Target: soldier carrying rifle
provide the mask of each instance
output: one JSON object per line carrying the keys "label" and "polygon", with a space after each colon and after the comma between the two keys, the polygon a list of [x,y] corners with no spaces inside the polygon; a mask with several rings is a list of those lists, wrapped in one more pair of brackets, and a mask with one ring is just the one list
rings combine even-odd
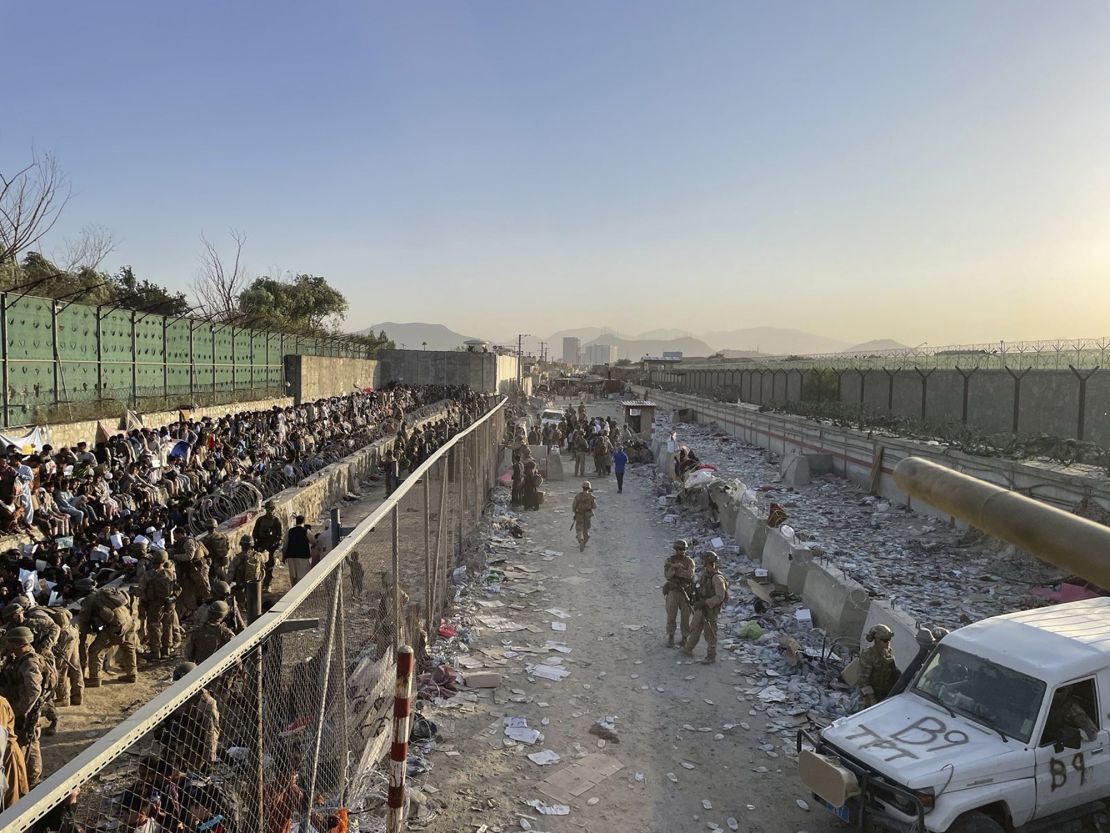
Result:
{"label": "soldier carrying rifle", "polygon": [[688,554],[688,541],[679,539],[674,542],[672,555],[664,562],[664,574],[665,582],[662,589],[666,607],[668,647],[674,647],[676,626],[680,613],[682,645],[688,637],[694,586],[695,564]]}

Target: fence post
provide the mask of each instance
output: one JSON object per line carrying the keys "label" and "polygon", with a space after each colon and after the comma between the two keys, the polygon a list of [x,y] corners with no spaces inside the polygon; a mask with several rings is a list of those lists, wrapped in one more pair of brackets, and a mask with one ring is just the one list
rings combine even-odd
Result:
{"label": "fence post", "polygon": [[462,560],[463,548],[463,515],[464,495],[463,486],[464,482],[462,444],[460,443],[453,448],[455,471],[458,486],[457,490],[456,515],[456,549],[455,562],[456,566]]}
{"label": "fence post", "polygon": [[195,323],[192,319],[188,319],[189,329],[189,383],[190,405],[195,404],[195,382],[196,372],[195,361],[194,338]]}
{"label": "fence post", "polygon": [[1082,441],[1085,439],[1085,419],[1087,382],[1100,368],[1097,366],[1083,374],[1073,366],[1069,364],[1069,368],[1079,381],[1078,400],[1077,440]]}
{"label": "fence post", "polygon": [[96,381],[97,399],[98,403],[103,399],[104,385],[103,360],[102,307],[97,305],[94,312],[96,318],[95,335],[96,363],[96,372],[97,376]]}
{"label": "fence post", "polygon": [[1012,418],[1012,435],[1017,436],[1019,427],[1021,390],[1022,379],[1031,371],[1032,367],[1027,367],[1019,373],[1015,373],[1015,371],[1007,365],[1006,370],[1012,378],[1014,382]]}
{"label": "fence post", "polygon": [[397,677],[395,691],[393,719],[393,741],[391,747],[388,795],[387,833],[400,833],[403,821],[408,744],[411,710],[411,695],[414,658],[412,648],[406,645],[397,651]]}
{"label": "fence post", "polygon": [[131,310],[131,348],[132,406],[138,409],[138,362],[137,339],[137,326],[136,311]]}
{"label": "fence post", "polygon": [[216,329],[213,325],[209,324],[211,339],[211,357],[212,379],[212,402],[209,404],[216,404],[217,396],[217,372],[216,349]]}
{"label": "fence post", "polygon": [[60,353],[58,333],[58,304],[56,300],[51,300],[51,329],[52,333],[53,373],[52,377],[53,381],[54,405],[54,409],[56,414],[59,404],[60,388]]}
{"label": "fence post", "polygon": [[[340,590],[342,582],[341,571],[333,575],[334,588],[327,629],[319,706],[317,710],[311,771],[307,795],[309,804],[302,830],[312,831],[312,815],[315,805],[316,786],[325,715],[328,706],[332,656],[335,644],[335,634],[338,616]],[[346,691],[341,694],[345,700]]]}
{"label": "fence post", "polygon": [[169,378],[168,369],[169,365],[168,358],[168,317],[162,317],[162,356],[163,366],[162,370],[163,382],[163,407],[168,407],[169,399]]}
{"label": "fence post", "polygon": [[423,516],[424,538],[424,576],[425,598],[425,619],[427,639],[431,641],[433,637],[432,625],[433,611],[433,590],[431,585],[432,575],[431,547],[430,484],[431,468],[423,477]]}
{"label": "fence post", "polygon": [[342,690],[338,692],[340,701],[339,732],[341,740],[340,753],[340,793],[339,800],[340,806],[346,806],[347,793],[349,784],[350,759],[348,717],[348,700],[346,682],[347,657],[344,623],[346,619],[344,608],[344,598],[342,590],[343,578],[343,570],[342,566],[336,571],[338,627],[337,645],[339,677]]}
{"label": "fence post", "polygon": [[251,400],[255,399],[255,368],[256,364],[255,343],[255,332],[252,328],[249,335],[250,341],[250,382]]}
{"label": "fence post", "polygon": [[7,324],[7,293],[0,293],[0,347],[2,363],[2,378],[0,382],[3,388],[2,395],[3,418],[2,423],[5,428],[9,425],[9,358]]}
{"label": "fence post", "polygon": [[392,594],[392,608],[393,618],[392,647],[395,656],[400,647],[400,629],[401,621],[399,539],[399,515],[396,501],[390,511],[391,523],[391,541],[393,581]]}
{"label": "fence post", "polygon": [[238,388],[237,348],[235,327],[233,324],[230,329],[231,337],[231,400],[234,400],[237,394]]}
{"label": "fence post", "polygon": [[254,711],[253,740],[254,770],[250,801],[258,820],[258,831],[266,830],[265,820],[264,777],[264,750],[263,741],[264,727],[263,704],[263,682],[264,668],[262,643],[255,647],[252,666],[253,674]]}
{"label": "fence post", "polygon": [[[442,597],[439,592],[440,580],[445,578],[445,568],[443,561],[447,550],[446,541],[448,532],[447,521],[447,491],[449,470],[446,458],[440,461],[441,481],[439,508],[439,516],[437,520],[436,559],[433,575],[434,602],[435,608],[434,615],[438,616]],[[436,631],[429,630],[429,638],[432,638]],[[431,618],[433,613],[428,613]]]}

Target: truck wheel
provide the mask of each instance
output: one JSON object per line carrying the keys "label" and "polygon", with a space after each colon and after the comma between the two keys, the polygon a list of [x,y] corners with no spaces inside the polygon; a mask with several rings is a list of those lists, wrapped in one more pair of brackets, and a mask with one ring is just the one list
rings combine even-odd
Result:
{"label": "truck wheel", "polygon": [[1005,829],[996,821],[983,813],[973,812],[960,817],[949,829],[948,833],[1005,833]]}

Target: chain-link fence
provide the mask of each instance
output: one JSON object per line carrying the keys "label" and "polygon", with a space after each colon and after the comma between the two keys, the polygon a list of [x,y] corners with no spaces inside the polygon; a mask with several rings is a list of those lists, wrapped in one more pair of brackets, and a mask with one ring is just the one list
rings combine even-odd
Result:
{"label": "chain-link fence", "polygon": [[673,384],[678,383],[683,373],[769,369],[783,370],[808,368],[897,370],[902,369],[1021,369],[1026,368],[1066,370],[1070,367],[1081,368],[1106,367],[1110,354],[1110,335],[1098,338],[1063,339],[934,346],[924,344],[919,346],[884,350],[745,357],[726,357],[710,360],[693,358],[686,360],[676,367],[653,371],[654,381]]}
{"label": "chain-link fence", "polygon": [[[398,645],[412,645],[419,674],[429,671],[429,650],[451,594],[453,572],[466,562],[488,492],[495,480],[506,415],[503,401],[424,462],[296,584],[234,640],[205,659],[208,632],[203,627],[190,636],[202,662],[0,816],[0,828],[9,833],[73,830],[192,831],[275,833],[385,829],[387,772],[377,765],[389,746]],[[416,680],[426,690],[434,685],[435,675],[427,673]]]}

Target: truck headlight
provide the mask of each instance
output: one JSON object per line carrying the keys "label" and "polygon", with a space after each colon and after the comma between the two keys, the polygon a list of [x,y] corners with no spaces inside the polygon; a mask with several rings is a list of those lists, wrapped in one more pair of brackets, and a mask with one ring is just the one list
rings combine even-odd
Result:
{"label": "truck headlight", "polygon": [[913,790],[915,797],[919,800],[926,811],[933,809],[935,805],[935,801],[936,797],[934,788],[931,787],[923,789]]}

